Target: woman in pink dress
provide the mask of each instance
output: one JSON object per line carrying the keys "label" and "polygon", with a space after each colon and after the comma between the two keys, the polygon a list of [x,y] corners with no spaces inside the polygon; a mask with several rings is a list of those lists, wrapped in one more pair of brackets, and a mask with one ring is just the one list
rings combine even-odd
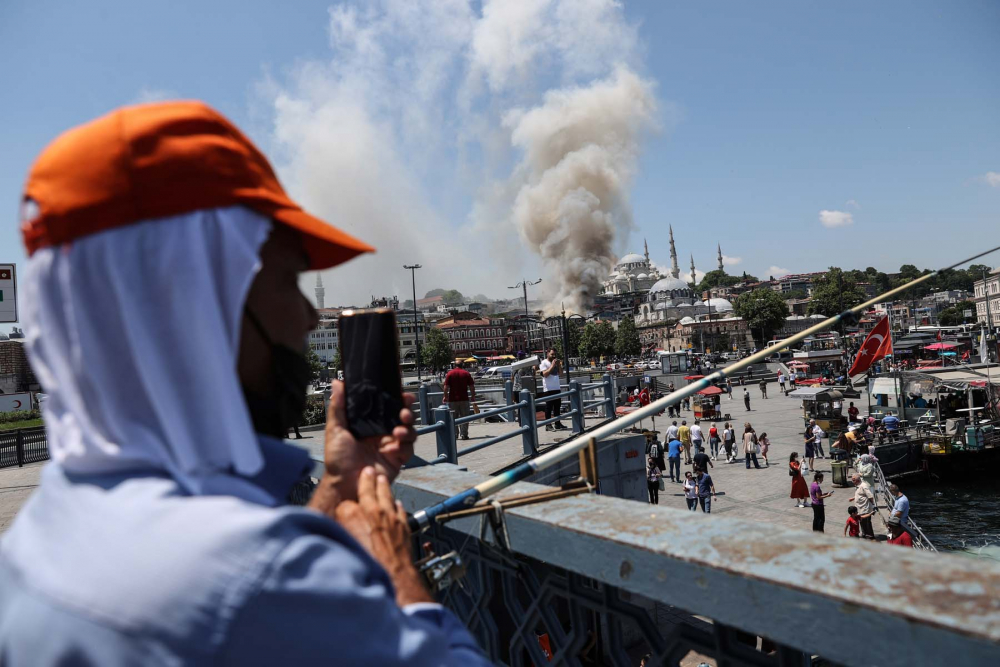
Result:
{"label": "woman in pink dress", "polygon": [[763,460],[765,467],[769,467],[769,463],[767,457],[767,455],[770,443],[766,432],[762,432],[758,439],[758,444],[760,449],[759,453]]}
{"label": "woman in pink dress", "polygon": [[792,478],[791,492],[790,497],[798,502],[796,507],[806,507],[805,501],[809,496],[809,489],[801,473],[801,465],[798,460],[798,452],[791,452],[789,460],[789,473]]}

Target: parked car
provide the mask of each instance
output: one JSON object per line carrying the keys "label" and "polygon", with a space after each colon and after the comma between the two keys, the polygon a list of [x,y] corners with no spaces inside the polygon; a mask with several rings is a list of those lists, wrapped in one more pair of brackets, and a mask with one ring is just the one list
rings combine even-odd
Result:
{"label": "parked car", "polygon": [[650,370],[661,370],[662,367],[660,362],[656,360],[651,361],[647,362],[646,368]]}

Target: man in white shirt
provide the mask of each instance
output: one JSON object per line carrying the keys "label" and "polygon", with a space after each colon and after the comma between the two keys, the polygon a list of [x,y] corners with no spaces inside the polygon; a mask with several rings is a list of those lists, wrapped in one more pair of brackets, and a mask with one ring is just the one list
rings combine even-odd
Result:
{"label": "man in white shirt", "polygon": [[690,430],[692,443],[694,447],[695,453],[703,451],[703,434],[702,429],[699,424],[699,420],[696,419]]}
{"label": "man in white shirt", "polygon": [[782,392],[785,393],[786,389],[785,382],[786,384],[786,378],[783,372],[779,371],[777,377],[777,381],[779,385]]}
{"label": "man in white shirt", "polygon": [[672,440],[679,440],[679,429],[676,421],[673,421],[671,425],[666,430],[666,434],[665,442],[669,443]]}
{"label": "man in white shirt", "polygon": [[[543,378],[543,392],[539,393],[536,398],[543,398],[560,392],[561,361],[557,357],[555,349],[550,349],[539,367]],[[544,404],[545,415],[546,419],[559,416],[561,399],[555,399]],[[558,419],[554,424],[546,424],[545,429],[548,431],[566,428]]]}

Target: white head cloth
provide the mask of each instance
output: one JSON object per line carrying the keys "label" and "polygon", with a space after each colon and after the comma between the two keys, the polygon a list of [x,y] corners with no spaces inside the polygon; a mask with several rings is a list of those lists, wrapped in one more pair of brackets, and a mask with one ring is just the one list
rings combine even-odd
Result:
{"label": "white head cloth", "polygon": [[260,266],[259,252],[271,229],[270,219],[242,207],[198,211],[170,218],[146,221],[84,237],[70,244],[38,250],[29,260],[24,294],[26,343],[34,370],[48,398],[42,405],[53,460],[67,472],[87,474],[139,470],[165,471],[191,493],[206,492],[234,473],[247,476],[257,473],[264,463],[236,372],[242,314],[248,289]]}

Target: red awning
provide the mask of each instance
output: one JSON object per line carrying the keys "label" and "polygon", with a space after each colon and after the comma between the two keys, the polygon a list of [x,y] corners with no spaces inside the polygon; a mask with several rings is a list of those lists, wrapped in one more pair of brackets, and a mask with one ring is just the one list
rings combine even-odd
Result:
{"label": "red awning", "polygon": [[946,350],[958,347],[958,344],[949,342],[937,342],[930,345],[924,347],[924,349],[933,351],[940,350]]}
{"label": "red awning", "polygon": [[710,386],[697,392],[697,394],[709,396],[722,394],[723,390],[718,387],[714,386]]}
{"label": "red awning", "polygon": [[683,379],[691,381],[692,380],[697,380],[702,379],[706,376],[702,375],[691,375],[689,376],[685,376]]}

